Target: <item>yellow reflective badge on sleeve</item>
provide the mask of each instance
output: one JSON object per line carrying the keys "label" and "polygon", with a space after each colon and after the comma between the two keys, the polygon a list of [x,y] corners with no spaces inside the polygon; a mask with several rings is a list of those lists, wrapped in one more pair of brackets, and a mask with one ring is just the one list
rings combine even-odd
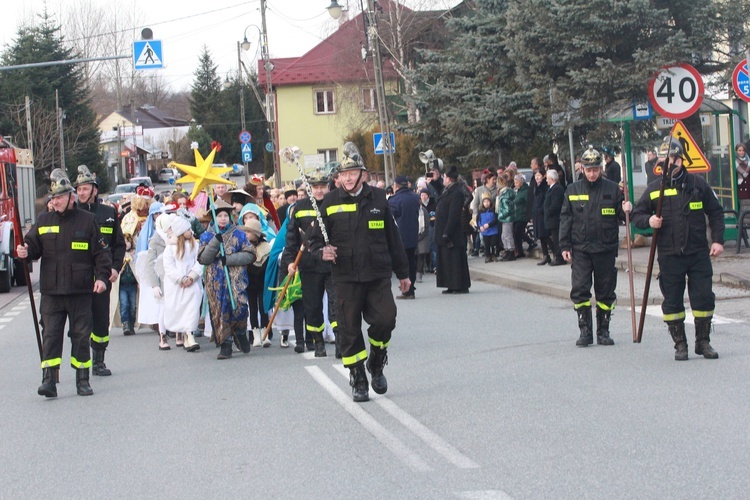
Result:
{"label": "yellow reflective badge on sleeve", "polygon": [[690,202],[689,206],[690,210],[701,210],[703,209],[703,205],[702,201],[697,201],[699,202]]}
{"label": "yellow reflective badge on sleeve", "polygon": [[71,249],[74,250],[84,250],[84,251],[89,249],[89,243],[87,242],[72,242],[71,245]]}
{"label": "yellow reflective badge on sleeve", "polygon": [[101,227],[100,230],[102,234],[113,234],[113,228],[111,227]]}
{"label": "yellow reflective badge on sleeve", "polygon": [[601,210],[601,214],[604,215],[615,215],[616,213],[616,212],[614,208],[602,208]]}
{"label": "yellow reflective badge on sleeve", "polygon": [[371,229],[384,229],[385,224],[383,220],[373,220],[368,222],[368,228]]}

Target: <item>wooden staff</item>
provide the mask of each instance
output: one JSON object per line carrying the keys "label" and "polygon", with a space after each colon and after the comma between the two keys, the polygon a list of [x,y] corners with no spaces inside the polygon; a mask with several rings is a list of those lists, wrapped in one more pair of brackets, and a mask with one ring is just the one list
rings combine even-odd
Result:
{"label": "wooden staff", "polygon": [[[653,232],[647,269],[645,287],[643,296],[638,329],[634,342],[639,344],[641,341],[644,324],[651,278],[652,277],[653,265],[659,231],[659,228],[653,228]],[[668,152],[667,161],[667,165],[663,169],[658,201],[655,216],[661,217],[664,194],[667,178],[671,176],[673,165],[670,163],[671,157]]]}
{"label": "wooden staff", "polygon": [[[285,294],[292,280],[290,276],[280,292],[277,300],[275,306],[273,314],[270,318],[264,333],[262,340],[265,341],[268,335],[271,330],[273,323],[278,312],[282,301]],[[296,269],[298,265],[301,258],[306,245],[302,244],[295,258],[294,263]]]}
{"label": "wooden staff", "polygon": [[[631,318],[633,341],[636,342],[637,334],[636,326],[635,307],[634,284],[633,274],[632,251],[630,223],[630,217],[629,212],[625,212],[626,234],[626,242],[627,260],[629,283],[630,298]],[[629,193],[627,175],[627,170],[623,176],[623,184],[624,198],[626,202],[629,201]]]}

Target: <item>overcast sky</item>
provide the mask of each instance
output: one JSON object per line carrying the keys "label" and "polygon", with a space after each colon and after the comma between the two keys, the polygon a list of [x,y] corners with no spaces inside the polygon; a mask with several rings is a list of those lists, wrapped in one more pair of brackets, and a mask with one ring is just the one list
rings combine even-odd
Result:
{"label": "overcast sky", "polygon": [[[160,70],[176,91],[189,88],[203,45],[207,46],[222,77],[228,73],[237,71],[237,42],[242,41],[245,30],[252,47],[243,57],[246,63],[259,57],[258,44],[259,32],[252,25],[261,26],[260,0],[241,1],[237,0],[182,0],[178,3],[159,0],[120,0],[119,5],[140,14],[135,18],[144,20],[136,32],[147,25],[154,31],[154,39],[162,40],[164,69]],[[316,45],[335,29],[336,24],[326,10],[331,0],[266,0],[269,49],[271,57],[299,57]],[[34,15],[42,12],[45,4],[44,0],[10,0],[3,3],[0,42],[4,48],[12,43],[19,26],[34,19]],[[407,5],[434,3],[438,9],[457,4],[458,0],[411,0]],[[64,0],[65,9],[82,2],[111,7],[113,0]],[[47,0],[46,4],[49,12],[56,14],[60,11],[63,0]],[[348,0],[353,10],[358,10],[359,0]],[[339,0],[340,5],[346,5],[346,0]]]}

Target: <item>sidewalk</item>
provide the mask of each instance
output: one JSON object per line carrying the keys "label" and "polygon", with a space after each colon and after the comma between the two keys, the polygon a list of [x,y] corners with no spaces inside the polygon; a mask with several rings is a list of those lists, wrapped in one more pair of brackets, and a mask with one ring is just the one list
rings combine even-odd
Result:
{"label": "sidewalk", "polygon": [[[484,263],[484,257],[469,257],[469,267],[473,280],[479,280],[536,293],[569,299],[571,278],[569,265],[552,267],[536,265],[542,259],[539,247],[527,253],[529,257],[509,262]],[[750,297],[750,251],[745,250],[737,256],[735,244],[732,240],[719,258],[712,258],[714,290],[717,300]],[[633,285],[636,306],[641,304],[645,285],[650,247],[632,249]],[[628,271],[628,258],[626,249],[620,249],[616,264],[618,271],[617,297],[621,305],[630,298]],[[658,274],[658,263],[655,258],[650,288],[648,304],[661,304],[662,298],[656,278]]]}

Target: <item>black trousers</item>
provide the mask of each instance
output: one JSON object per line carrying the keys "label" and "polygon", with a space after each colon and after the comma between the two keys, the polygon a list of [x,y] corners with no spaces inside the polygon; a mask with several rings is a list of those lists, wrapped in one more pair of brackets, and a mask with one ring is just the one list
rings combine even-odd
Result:
{"label": "black trousers", "polygon": [[301,272],[302,292],[302,300],[304,307],[304,316],[305,320],[306,336],[317,333],[322,333],[325,329],[325,323],[323,301],[325,292],[328,292],[328,311],[330,323],[335,333],[337,329],[335,306],[335,292],[332,279],[330,273],[305,272]]}
{"label": "black trousers", "polygon": [[105,292],[98,294],[92,294],[92,299],[91,301],[92,307],[93,327],[90,333],[91,339],[91,349],[98,351],[104,351],[108,347],[109,341],[109,329],[110,325],[109,318],[111,282],[106,281],[107,288]]}
{"label": "black trousers", "polygon": [[396,307],[391,288],[391,278],[385,278],[367,282],[335,282],[336,294],[336,315],[338,322],[338,338],[344,366],[348,367],[364,361],[368,356],[366,345],[362,330],[362,319],[370,325],[368,329],[368,340],[372,347],[384,349],[388,347],[396,322]]}
{"label": "black trousers", "polygon": [[615,267],[616,252],[594,253],[583,252],[573,250],[572,257],[571,275],[572,287],[570,295],[576,309],[590,306],[592,280],[592,276],[597,305],[600,309],[612,310],[616,301],[617,271]]}
{"label": "black trousers", "polygon": [[409,277],[411,281],[411,285],[409,291],[404,295],[412,295],[415,293],[416,287],[415,287],[417,267],[417,259],[416,248],[406,248],[405,251],[407,256]]}
{"label": "black trousers", "polygon": [[658,256],[659,270],[659,285],[664,298],[662,309],[664,321],[678,321],[685,318],[685,310],[683,301],[685,288],[687,279],[688,294],[693,314],[695,318],[712,318],[715,307],[715,295],[712,290],[712,266],[708,251],[698,253],[678,256]]}
{"label": "black trousers", "polygon": [[42,368],[51,367],[59,367],[61,364],[66,320],[69,324],[69,336],[71,340],[71,366],[76,369],[92,367],[89,343],[92,327],[92,294],[58,295],[51,295],[43,294],[41,297],[40,312],[43,328],[43,355]]}
{"label": "black trousers", "polygon": [[527,225],[527,221],[513,221],[513,237],[516,255],[520,255],[523,254],[523,250],[522,243],[526,238],[525,234],[525,230]]}
{"label": "black trousers", "polygon": [[551,250],[553,254],[553,260],[557,260],[558,262],[563,260],[559,242],[559,227],[558,227],[548,229],[548,231],[551,243]]}

